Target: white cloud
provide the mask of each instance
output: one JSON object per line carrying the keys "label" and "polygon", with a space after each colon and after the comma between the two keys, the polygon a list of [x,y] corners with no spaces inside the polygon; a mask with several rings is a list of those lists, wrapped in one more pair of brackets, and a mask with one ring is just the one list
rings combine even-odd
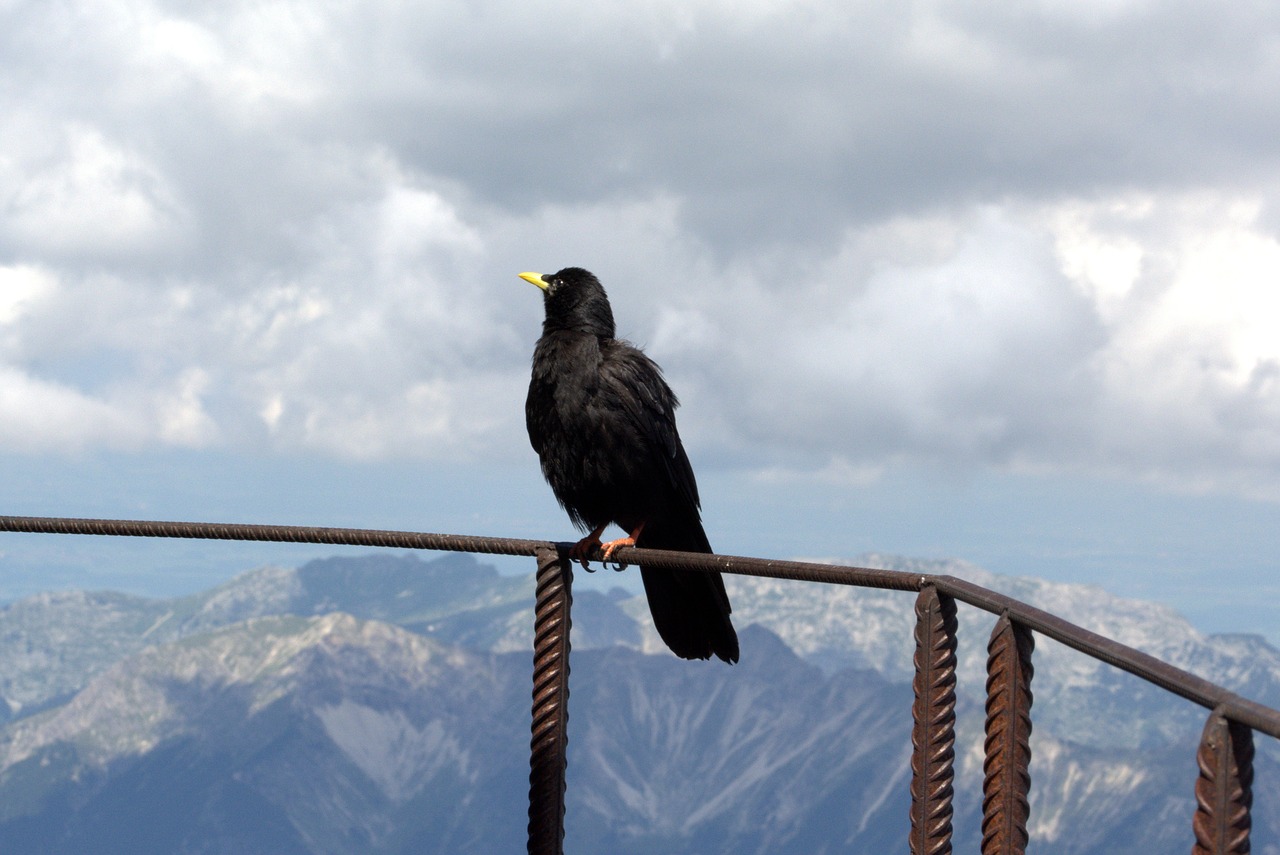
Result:
{"label": "white cloud", "polygon": [[35,378],[10,366],[0,365],[0,445],[9,450],[49,452],[76,452],[95,447],[137,447],[146,435],[145,425],[141,424],[136,413],[107,401],[88,396],[73,388]]}
{"label": "white cloud", "polygon": [[1153,338],[1174,331],[1174,336],[1219,341],[1229,362],[1230,379],[1239,385],[1253,375],[1260,363],[1280,361],[1280,242],[1272,235],[1257,232],[1256,223],[1258,205],[1228,209],[1227,216],[1218,222],[1202,223],[1180,248],[1173,279],[1150,323]]}
{"label": "white cloud", "polygon": [[520,404],[541,305],[513,273],[577,263],[597,271],[610,289],[621,329],[662,360],[683,399],[686,436],[724,461],[774,473],[817,469],[861,481],[896,461],[1061,471],[1094,470],[1250,491],[1280,471],[1279,243],[1267,224],[1278,204],[1276,66],[1266,58],[1280,22],[1227,8],[1207,17],[1164,4],[860,7],[832,3],[656,4],[596,8],[500,3],[461,17],[444,5],[271,3],[186,11],[142,0],[103,5],[14,3],[0,12],[1,67],[15,81],[0,98],[0,355],[8,387],[2,434],[16,447],[42,447],[49,436],[80,445],[267,446],[362,458],[492,456],[524,451]]}
{"label": "white cloud", "polygon": [[1104,379],[1097,443],[1112,457],[1111,466],[1156,474],[1157,479],[1197,486],[1222,486],[1272,496],[1280,464],[1280,312],[1280,243],[1263,223],[1258,199],[1203,192],[1190,195],[1118,200],[1107,206],[1070,206],[1057,222],[1073,221],[1059,233],[1065,267],[1082,288],[1093,293],[1108,329],[1107,342],[1095,361]]}
{"label": "white cloud", "polygon": [[[1070,412],[1088,393],[1088,378],[1079,372],[1095,346],[1096,324],[1089,305],[1058,272],[1044,235],[1014,223],[1009,212],[990,208],[947,224],[905,222],[851,234],[839,253],[812,267],[797,267],[791,280],[753,292],[745,305],[726,302],[724,342],[738,370],[701,386],[727,389],[719,404],[729,409],[744,447],[789,445],[806,450],[812,464],[825,465],[827,458],[854,461],[858,470],[879,460],[918,456],[965,465],[1003,462],[1037,450],[1080,426]],[[920,231],[941,226],[933,241],[920,241]]]}
{"label": "white cloud", "polygon": [[27,265],[0,267],[0,325],[14,323],[31,303],[52,292],[57,284],[55,278],[45,270]]}
{"label": "white cloud", "polygon": [[[74,123],[55,133],[46,128],[42,139],[11,142],[11,156],[0,160],[0,205],[0,235],[29,253],[92,255],[99,258],[118,258],[155,249],[158,242],[175,238],[181,217],[165,180],[141,158],[107,139],[98,129]],[[30,133],[34,130],[23,123],[2,121],[9,133]]]}
{"label": "white cloud", "polygon": [[138,76],[169,77],[168,86],[176,88],[194,85],[209,91],[222,105],[232,110],[239,121],[270,121],[269,112],[284,105],[304,106],[325,97],[333,81],[325,69],[334,21],[325,17],[336,9],[301,3],[278,2],[263,4],[234,4],[223,7],[217,15],[198,15],[193,18],[176,17],[146,3],[134,4],[144,14],[137,31],[125,37],[139,49],[133,58]]}
{"label": "white cloud", "polygon": [[218,433],[217,426],[205,410],[202,398],[209,388],[209,376],[204,370],[193,368],[181,373],[176,379],[176,388],[158,399],[156,407],[158,417],[156,426],[159,439],[167,444],[180,447],[204,447],[215,443]]}

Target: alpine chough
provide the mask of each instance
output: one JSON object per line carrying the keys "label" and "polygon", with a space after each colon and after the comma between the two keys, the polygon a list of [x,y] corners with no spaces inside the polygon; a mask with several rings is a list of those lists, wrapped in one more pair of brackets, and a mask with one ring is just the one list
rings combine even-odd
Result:
{"label": "alpine chough", "polygon": [[[596,277],[584,269],[569,267],[547,277],[533,272],[518,275],[543,290],[545,314],[542,334],[535,346],[526,410],[527,433],[554,494],[579,529],[590,532],[571,549],[570,556],[584,563],[596,546],[601,546],[606,558],[621,545],[710,553],[711,549],[700,519],[700,504],[694,473],[679,437],[674,415],[678,402],[657,365],[633,344],[615,338],[615,325],[607,295]],[[706,660],[713,654],[731,664],[739,659],[739,644],[729,616],[731,609],[721,574],[639,567],[656,629],[677,657]],[[628,533],[628,537],[602,544],[599,537],[611,522]]]}

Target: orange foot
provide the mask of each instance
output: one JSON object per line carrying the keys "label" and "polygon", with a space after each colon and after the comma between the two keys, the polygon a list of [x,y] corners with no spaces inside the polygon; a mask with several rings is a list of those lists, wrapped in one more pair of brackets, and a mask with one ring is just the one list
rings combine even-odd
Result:
{"label": "orange foot", "polygon": [[614,551],[621,547],[633,547],[635,544],[635,538],[630,536],[610,541],[602,544],[601,545],[603,561],[609,561]]}
{"label": "orange foot", "polygon": [[625,547],[634,547],[644,528],[644,524],[642,521],[627,537],[610,541],[601,545],[602,550],[603,560],[607,561],[611,559],[612,555],[618,548]]}
{"label": "orange foot", "polygon": [[596,548],[601,546],[600,535],[607,526],[607,523],[598,527],[585,537],[576,542],[568,551],[569,558],[580,563],[584,568],[588,568],[588,557],[595,553]]}

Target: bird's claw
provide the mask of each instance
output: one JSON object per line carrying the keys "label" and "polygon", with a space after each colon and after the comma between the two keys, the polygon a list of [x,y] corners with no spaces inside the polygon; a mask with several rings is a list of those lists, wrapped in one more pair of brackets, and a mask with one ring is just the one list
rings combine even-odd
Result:
{"label": "bird's claw", "polygon": [[[595,552],[597,548],[601,551],[602,563],[608,566],[615,551],[622,547],[633,547],[635,543],[635,537],[626,537],[611,541],[602,543],[594,532],[578,541],[569,548],[568,553],[570,560],[577,562],[588,572],[595,572],[589,565],[590,558]],[[620,572],[628,565],[624,562],[614,561],[611,569]]]}
{"label": "bird's claw", "polygon": [[603,560],[607,561],[611,559],[614,552],[621,547],[635,547],[635,541],[633,537],[625,537],[600,544],[601,548]]}
{"label": "bird's claw", "polygon": [[595,572],[589,565],[589,557],[601,543],[597,537],[589,535],[575,543],[568,551],[568,557],[579,564],[588,572]]}
{"label": "bird's claw", "polygon": [[[613,553],[618,549],[622,547],[635,547],[635,540],[633,537],[626,537],[601,544],[602,558],[602,562],[607,566],[612,559]],[[627,566],[625,562],[621,561],[615,561],[612,569],[616,572],[621,572]]]}

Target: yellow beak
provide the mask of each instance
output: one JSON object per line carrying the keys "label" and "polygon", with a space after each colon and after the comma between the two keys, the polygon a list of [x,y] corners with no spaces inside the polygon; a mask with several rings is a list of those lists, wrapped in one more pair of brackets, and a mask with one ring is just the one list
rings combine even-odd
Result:
{"label": "yellow beak", "polygon": [[549,286],[544,280],[541,274],[532,272],[525,272],[518,274],[519,277],[545,291]]}

